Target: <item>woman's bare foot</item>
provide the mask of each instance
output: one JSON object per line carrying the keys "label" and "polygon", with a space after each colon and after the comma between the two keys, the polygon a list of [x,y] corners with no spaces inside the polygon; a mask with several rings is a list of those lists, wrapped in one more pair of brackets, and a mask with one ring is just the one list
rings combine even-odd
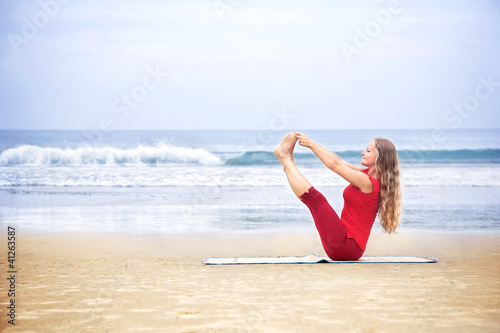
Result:
{"label": "woman's bare foot", "polygon": [[283,166],[290,157],[293,161],[293,152],[295,145],[297,141],[296,134],[293,132],[289,132],[291,133],[286,134],[283,139],[281,143],[274,149],[274,153],[279,160]]}

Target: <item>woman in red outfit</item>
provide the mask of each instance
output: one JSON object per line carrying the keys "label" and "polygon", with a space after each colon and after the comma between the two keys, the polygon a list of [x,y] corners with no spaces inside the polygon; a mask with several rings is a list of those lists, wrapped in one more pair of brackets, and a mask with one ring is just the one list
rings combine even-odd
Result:
{"label": "woman in red outfit", "polygon": [[[291,133],[286,134],[280,145],[275,148],[274,153],[280,161],[286,174],[289,183],[296,196],[310,209],[324,249],[327,255],[333,260],[358,260],[363,254],[375,219],[378,213],[382,227],[391,234],[398,227],[401,213],[401,194],[399,176],[399,165],[397,153],[393,143],[386,139],[377,138],[370,142],[366,150],[361,153],[363,157],[361,163],[364,167],[355,166],[343,161],[340,157],[324,148],[302,133]],[[344,191],[344,207],[340,218],[320,192],[316,190],[300,172],[293,161],[293,151],[297,141],[302,146],[310,149],[327,167],[350,183]]]}

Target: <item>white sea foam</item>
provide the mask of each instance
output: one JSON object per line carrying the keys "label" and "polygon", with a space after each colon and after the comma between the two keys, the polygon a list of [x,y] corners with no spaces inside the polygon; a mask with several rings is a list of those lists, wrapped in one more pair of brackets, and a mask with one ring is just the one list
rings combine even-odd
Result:
{"label": "white sea foam", "polygon": [[[124,167],[120,165],[98,165],[64,166],[55,167],[51,166],[3,166],[0,175],[0,186],[29,186],[84,187],[89,186],[112,187],[157,187],[161,186],[178,187],[188,187],[201,186],[208,187],[235,186],[254,187],[287,186],[286,178],[279,166],[247,166],[243,167],[223,165],[171,164],[156,166],[135,164]],[[402,172],[402,182],[404,186],[416,187],[427,186],[450,187],[463,186],[500,187],[500,178],[498,178],[498,167],[486,166],[462,167],[419,167],[404,168]],[[302,172],[313,185],[343,187],[348,184],[345,180],[324,168],[301,168]]]}
{"label": "white sea foam", "polygon": [[141,145],[135,148],[129,149],[122,149],[111,147],[92,147],[86,146],[73,149],[69,148],[65,149],[50,147],[43,147],[32,145],[23,145],[18,147],[5,150],[0,155],[0,165],[4,166],[17,165],[42,166],[52,165],[59,166],[102,165],[147,164],[168,164],[172,163],[183,164],[217,165],[222,164],[221,158],[201,148],[188,148],[171,146],[164,144],[159,144],[155,146],[145,146]]}

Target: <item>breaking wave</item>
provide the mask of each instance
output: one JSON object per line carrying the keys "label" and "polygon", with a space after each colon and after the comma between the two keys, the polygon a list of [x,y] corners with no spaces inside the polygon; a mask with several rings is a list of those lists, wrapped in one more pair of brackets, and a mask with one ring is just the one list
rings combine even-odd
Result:
{"label": "breaking wave", "polygon": [[88,146],[72,149],[65,149],[50,147],[43,147],[32,145],[23,145],[18,147],[5,150],[0,155],[0,165],[7,166],[15,165],[46,166],[68,166],[91,165],[112,165],[145,164],[153,165],[160,164],[189,164],[212,165],[219,165],[223,163],[219,157],[201,148],[194,149],[192,148],[176,147],[163,144],[159,144],[155,146],[145,146],[141,145],[135,148],[129,149],[122,149],[111,147],[88,147]]}

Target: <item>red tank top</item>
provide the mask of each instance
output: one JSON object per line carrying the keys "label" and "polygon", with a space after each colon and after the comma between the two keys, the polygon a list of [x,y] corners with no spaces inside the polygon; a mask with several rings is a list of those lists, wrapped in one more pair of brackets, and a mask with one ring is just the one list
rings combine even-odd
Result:
{"label": "red tank top", "polygon": [[[369,193],[364,193],[358,188],[351,184],[346,187],[343,193],[344,201],[344,205],[341,216],[341,219],[347,230],[347,238],[353,238],[361,249],[365,250],[368,239],[378,211],[380,196],[380,184],[378,180],[369,176],[369,178],[373,185],[373,190]],[[361,171],[368,174],[368,169]]]}

